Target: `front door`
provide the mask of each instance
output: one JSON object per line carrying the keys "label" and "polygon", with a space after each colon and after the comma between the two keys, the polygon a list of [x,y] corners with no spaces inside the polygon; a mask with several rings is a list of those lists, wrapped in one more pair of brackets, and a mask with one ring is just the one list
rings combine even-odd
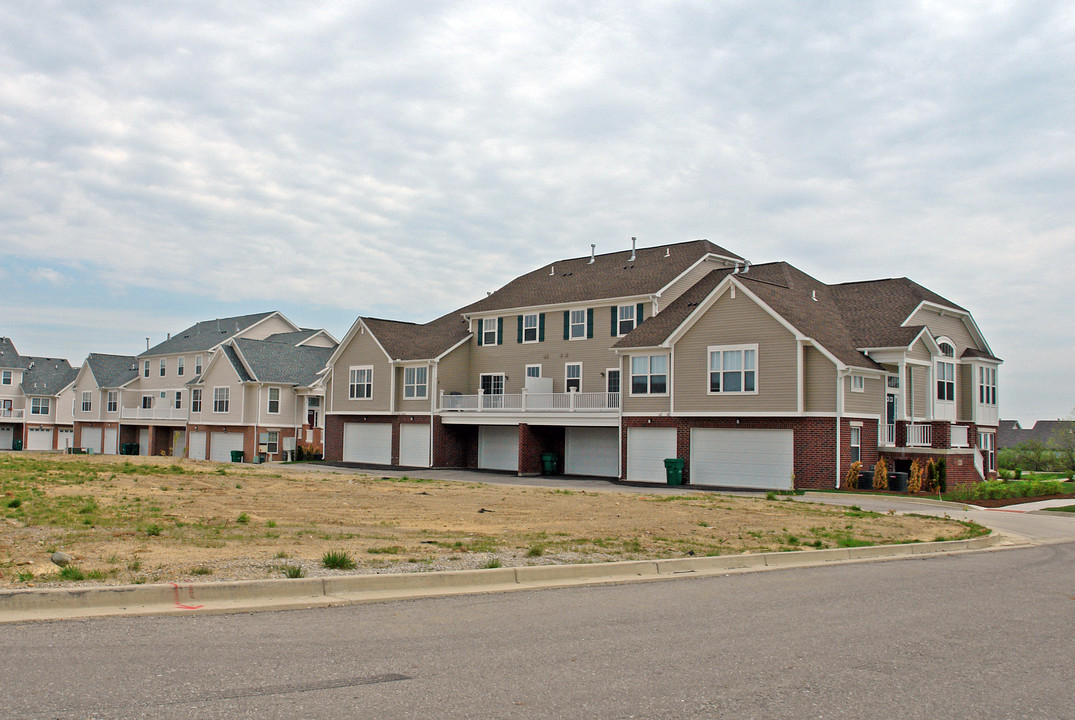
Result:
{"label": "front door", "polygon": [[503,374],[480,374],[480,387],[484,396],[482,399],[484,409],[498,409],[503,408],[503,400],[505,377]]}
{"label": "front door", "polygon": [[619,407],[620,379],[620,369],[610,369],[606,371],[606,391],[609,395],[608,400],[608,407],[613,408]]}

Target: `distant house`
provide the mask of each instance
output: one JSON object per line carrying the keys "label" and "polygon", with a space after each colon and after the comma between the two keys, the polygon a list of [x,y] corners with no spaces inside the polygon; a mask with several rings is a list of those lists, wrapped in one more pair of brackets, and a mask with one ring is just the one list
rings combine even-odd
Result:
{"label": "distant house", "polygon": [[326,459],[377,465],[471,467],[529,474],[542,471],[543,456],[556,456],[559,472],[643,482],[662,482],[666,457],[684,459],[684,478],[698,486],[776,489],[837,486],[853,461],[871,465],[883,456],[898,470],[908,468],[915,457],[947,458],[951,482],[970,482],[994,475],[997,425],[997,359],[968,310],[905,278],[827,285],[784,262],[755,264],[706,240],[559,260],[517,278],[483,299],[423,325],[359,317],[328,361]]}
{"label": "distant house", "polygon": [[20,355],[9,338],[0,338],[0,449],[19,447],[29,450],[48,450],[63,449],[71,444],[73,437],[72,399],[71,388],[77,372],[66,359]]}
{"label": "distant house", "polygon": [[1035,442],[1045,446],[1061,431],[1070,432],[1075,425],[1075,421],[1059,419],[1055,420],[1037,420],[1032,428],[1023,429],[1017,420],[1001,420],[998,429],[998,449],[1004,449],[1013,448],[1028,442]]}

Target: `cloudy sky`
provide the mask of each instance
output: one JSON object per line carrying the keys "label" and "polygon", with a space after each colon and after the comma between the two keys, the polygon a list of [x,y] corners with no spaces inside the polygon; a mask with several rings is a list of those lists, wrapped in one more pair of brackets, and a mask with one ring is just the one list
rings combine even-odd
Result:
{"label": "cloudy sky", "polygon": [[698,2],[301,2],[65,3],[5,0],[0,11],[0,329],[24,354],[59,355],[79,364],[88,352],[134,353],[199,320],[277,308],[303,326],[325,327],[340,338],[358,314],[424,321],[480,297],[517,275],[558,258],[625,249],[634,235],[644,247],[705,237],[757,262],[786,260],[826,282],[908,276],[971,310],[1004,365],[1001,371],[1002,415],[1024,420],[1067,415],[1075,404],[1075,5],[1062,1]]}

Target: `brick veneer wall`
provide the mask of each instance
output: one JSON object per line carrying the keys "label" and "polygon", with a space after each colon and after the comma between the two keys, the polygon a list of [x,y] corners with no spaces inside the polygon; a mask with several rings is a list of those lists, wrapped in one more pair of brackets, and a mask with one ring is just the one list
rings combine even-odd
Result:
{"label": "brick veneer wall", "polygon": [[477,467],[478,427],[469,425],[445,425],[439,416],[435,416],[433,420],[433,467],[468,468]]}
{"label": "brick veneer wall", "polygon": [[875,466],[879,457],[878,450],[878,420],[859,420],[841,419],[840,479],[841,487],[853,461],[851,457],[851,422],[861,422],[860,449],[860,457],[863,470],[869,470]]}
{"label": "brick veneer wall", "polygon": [[[690,474],[690,432],[692,428],[769,429],[793,430],[795,488],[834,488],[836,483],[836,457],[835,418],[761,418],[651,417],[624,417],[623,421],[624,431],[621,437],[622,479],[626,479],[627,437],[629,427],[669,427],[677,429],[677,456],[686,460],[682,479],[689,484]],[[849,433],[842,437],[842,443],[847,445]],[[876,445],[876,424],[873,435]]]}
{"label": "brick veneer wall", "polygon": [[[324,459],[331,461],[342,461],[344,426],[351,423],[388,424],[392,425],[391,436],[391,465],[398,465],[400,453],[400,426],[407,424],[430,426],[430,417],[426,415],[369,415],[347,416],[330,414],[325,417],[324,448]],[[434,465],[437,466],[437,430],[441,425],[438,420],[434,425],[432,440],[434,447]]]}

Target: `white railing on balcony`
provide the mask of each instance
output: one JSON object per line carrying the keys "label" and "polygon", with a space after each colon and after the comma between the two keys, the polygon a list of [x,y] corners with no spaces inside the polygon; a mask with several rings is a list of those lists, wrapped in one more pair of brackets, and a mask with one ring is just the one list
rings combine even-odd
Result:
{"label": "white railing on balcony", "polygon": [[882,424],[878,426],[879,434],[878,442],[880,446],[895,446],[896,432],[896,424]]}
{"label": "white railing on balcony", "polygon": [[7,418],[24,418],[25,409],[20,409],[2,408],[0,411],[0,417]]}
{"label": "white railing on balcony", "polygon": [[480,392],[475,395],[440,394],[440,409],[444,411],[497,412],[613,412],[619,410],[620,394],[603,392],[536,393],[504,394],[487,394]]}
{"label": "white railing on balcony", "polygon": [[974,448],[974,465],[979,477],[985,478],[984,459],[982,452],[978,448]]}
{"label": "white railing on balcony", "polygon": [[188,412],[186,408],[177,409],[173,408],[133,408],[123,407],[121,414],[121,419],[156,420],[188,420]]}
{"label": "white railing on balcony", "polygon": [[909,424],[907,427],[907,438],[906,445],[909,447],[928,447],[932,446],[932,426],[928,424]]}

